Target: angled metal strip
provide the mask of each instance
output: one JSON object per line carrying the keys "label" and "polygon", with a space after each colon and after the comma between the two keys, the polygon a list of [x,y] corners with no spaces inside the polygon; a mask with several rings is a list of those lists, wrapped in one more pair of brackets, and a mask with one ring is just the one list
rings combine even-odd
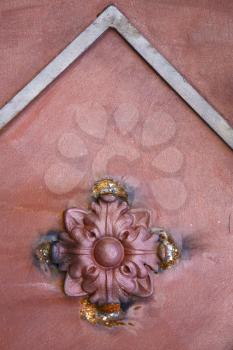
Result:
{"label": "angled metal strip", "polygon": [[83,53],[110,27],[116,29],[119,33],[144,59],[185,101],[233,150],[233,129],[219,113],[190,85],[183,77],[142,35],[115,6],[109,6],[104,12],[52,61],[28,84],[0,110],[0,128],[2,128],[20,112],[37,96],[72,63]]}
{"label": "angled metal strip", "polygon": [[52,82],[71,64],[93,44],[109,27],[110,25],[111,18],[103,12],[102,14],[75,39],[42,70],[2,108],[0,110],[0,129],[4,127],[9,122],[31,102],[35,98]]}
{"label": "angled metal strip", "polygon": [[143,58],[183,99],[210,127],[233,149],[233,129],[221,115],[198,93],[196,89],[192,87],[178,71],[156,50],[128,20],[120,11],[116,9],[115,14],[115,19],[111,26],[116,29],[119,33]]}

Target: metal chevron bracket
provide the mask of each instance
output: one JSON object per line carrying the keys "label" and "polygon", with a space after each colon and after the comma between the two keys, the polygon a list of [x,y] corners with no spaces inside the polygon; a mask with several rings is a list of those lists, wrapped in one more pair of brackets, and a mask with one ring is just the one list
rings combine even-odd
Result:
{"label": "metal chevron bracket", "polygon": [[197,114],[201,118],[233,149],[233,129],[229,124],[197,91],[194,87],[190,85],[182,75],[176,70],[174,66],[167,61],[164,56],[155,49],[150,43],[129,21],[116,7],[111,5],[105,9],[102,13],[59,54],[4,106],[0,110],[0,128],[2,128],[13,119],[68,67],[94,43],[104,32],[110,28],[115,29],[131,46],[170,86]]}

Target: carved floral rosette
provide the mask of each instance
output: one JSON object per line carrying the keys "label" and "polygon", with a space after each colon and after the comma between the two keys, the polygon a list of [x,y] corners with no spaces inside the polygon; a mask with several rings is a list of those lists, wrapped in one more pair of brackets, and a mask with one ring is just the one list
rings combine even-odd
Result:
{"label": "carved floral rosette", "polygon": [[130,301],[134,297],[147,297],[152,295],[153,291],[153,276],[154,272],[158,267],[158,258],[155,252],[155,237],[150,231],[150,211],[142,209],[133,209],[124,201],[112,195],[106,195],[91,203],[90,210],[81,210],[76,208],[68,209],[65,213],[65,222],[66,232],[60,234],[59,240],[53,248],[53,257],[59,264],[59,270],[67,271],[65,280],[64,289],[66,294],[72,296],[85,296],[89,298],[90,302],[97,304],[116,303],[125,303]]}

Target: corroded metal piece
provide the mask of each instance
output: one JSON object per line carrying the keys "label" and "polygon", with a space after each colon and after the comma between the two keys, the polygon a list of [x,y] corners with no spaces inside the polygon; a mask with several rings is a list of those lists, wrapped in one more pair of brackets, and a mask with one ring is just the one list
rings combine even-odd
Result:
{"label": "corroded metal piece", "polygon": [[115,326],[124,325],[123,318],[124,320],[125,314],[122,309],[120,304],[105,304],[100,306],[92,303],[87,299],[83,299],[81,302],[81,307],[80,314],[81,318],[87,321],[91,324],[96,325],[101,325],[107,327],[111,327]]}
{"label": "corroded metal piece", "polygon": [[173,266],[177,263],[181,256],[181,254],[174,240],[171,235],[164,231],[163,231],[159,233],[159,244],[157,248],[157,254],[160,259],[160,265],[159,263],[160,268],[164,270],[169,268]]}
{"label": "corroded metal piece", "polygon": [[98,198],[101,196],[106,195],[112,195],[116,197],[118,197],[126,201],[127,201],[128,197],[128,195],[126,191],[122,185],[112,179],[102,179],[104,180],[97,181],[94,185],[92,189],[92,196],[97,199]]}
{"label": "corroded metal piece", "polygon": [[41,243],[37,247],[34,254],[36,259],[38,260],[40,264],[47,264],[47,265],[51,263],[51,257],[52,249],[51,242],[49,241],[45,241]]}

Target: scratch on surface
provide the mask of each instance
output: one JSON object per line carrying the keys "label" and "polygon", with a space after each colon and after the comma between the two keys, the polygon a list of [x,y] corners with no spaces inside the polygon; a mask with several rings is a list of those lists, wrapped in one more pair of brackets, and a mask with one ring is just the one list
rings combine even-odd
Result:
{"label": "scratch on surface", "polygon": [[44,282],[28,283],[29,282],[25,283],[17,284],[15,286],[19,287],[28,288],[33,288],[46,290],[56,292],[60,292],[60,289],[58,285],[48,283]]}
{"label": "scratch on surface", "polygon": [[232,211],[229,216],[229,220],[228,225],[229,233],[233,233],[233,228],[232,215]]}
{"label": "scratch on surface", "polygon": [[9,206],[9,203],[5,202],[0,202],[0,208],[4,210],[4,209],[11,210],[25,211],[36,212],[36,213],[41,212],[54,213],[52,214],[60,215],[60,211],[55,209],[47,208],[40,208],[38,207],[34,208],[31,206],[22,206],[18,205],[14,206]]}

